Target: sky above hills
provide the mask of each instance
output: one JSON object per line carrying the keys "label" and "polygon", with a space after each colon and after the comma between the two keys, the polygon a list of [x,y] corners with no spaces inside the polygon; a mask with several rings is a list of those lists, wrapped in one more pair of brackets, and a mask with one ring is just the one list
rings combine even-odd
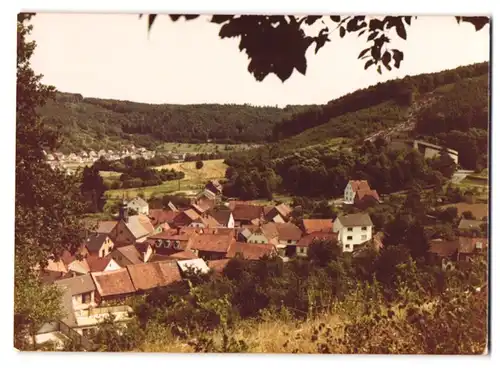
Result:
{"label": "sky above hills", "polygon": [[322,104],[355,90],[391,79],[454,68],[458,66],[489,60],[489,25],[478,32],[468,23],[458,25],[453,16],[419,16],[408,29],[407,42],[396,38],[391,44],[404,52],[405,56],[400,68],[380,75],[374,69],[364,70],[364,62],[357,59],[359,52],[367,46],[366,38],[351,34],[342,39],[335,35],[329,43],[315,55],[312,46],[308,53],[308,68],[305,76],[296,72],[283,84],[275,75],[270,75],[262,82],[257,82],[247,71],[248,60],[245,53],[238,50],[238,39],[220,39],[218,35],[219,27],[208,22],[207,17],[187,22],[173,22],[165,15],[158,18],[148,36],[146,20],[132,14],[72,14],[40,13],[31,20],[34,27],[32,36],[38,45],[31,62],[35,71],[44,75],[44,83],[54,85],[59,91],[79,93],[86,97],[108,98],[151,103],[248,103],[254,105]]}

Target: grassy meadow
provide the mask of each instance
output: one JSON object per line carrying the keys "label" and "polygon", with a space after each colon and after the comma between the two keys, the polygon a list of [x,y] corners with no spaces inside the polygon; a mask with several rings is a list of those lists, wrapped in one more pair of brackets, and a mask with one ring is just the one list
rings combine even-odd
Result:
{"label": "grassy meadow", "polygon": [[[172,169],[184,172],[185,176],[182,180],[166,181],[160,185],[154,186],[135,188],[108,190],[106,194],[108,198],[132,198],[142,193],[147,198],[154,196],[159,196],[167,194],[174,194],[179,192],[183,192],[188,195],[194,194],[205,185],[208,180],[213,179],[219,179],[224,178],[227,165],[225,165],[222,159],[218,160],[210,160],[204,161],[204,165],[200,170],[196,169],[195,162],[188,162],[176,163],[155,167],[156,170],[167,169]],[[113,178],[119,176],[119,173],[104,171],[100,174],[105,178]]]}

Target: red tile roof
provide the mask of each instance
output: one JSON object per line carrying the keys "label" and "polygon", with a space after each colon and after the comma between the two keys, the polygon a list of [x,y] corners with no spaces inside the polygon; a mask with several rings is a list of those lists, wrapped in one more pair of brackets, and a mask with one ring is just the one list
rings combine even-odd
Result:
{"label": "red tile roof", "polygon": [[265,256],[271,256],[276,254],[276,249],[274,245],[270,244],[255,244],[238,242],[234,242],[229,248],[227,254],[227,258],[233,258],[240,254],[244,259],[254,260],[258,260]]}
{"label": "red tile roof", "polygon": [[293,240],[298,241],[302,236],[302,230],[292,223],[275,223],[279,235],[279,239],[282,240]]}
{"label": "red tile roof", "polygon": [[102,297],[111,296],[116,296],[134,293],[136,290],[133,284],[128,271],[126,268],[124,268],[119,270],[102,272],[95,272],[91,274],[95,284],[98,292]]}
{"label": "red tile roof", "polygon": [[368,198],[366,197],[370,197],[376,200],[376,201],[380,201],[380,198],[376,190],[372,190],[370,189],[368,190],[360,190],[356,191],[355,201],[356,200],[362,200]]}
{"label": "red tile roof", "polygon": [[210,260],[207,262],[208,266],[212,269],[217,273],[222,273],[224,269],[230,260],[228,259],[222,259],[218,260]]}
{"label": "red tile roof", "polygon": [[149,217],[154,227],[166,223],[172,223],[174,219],[179,213],[178,211],[167,210],[163,209],[151,209],[149,212]]}
{"label": "red tile roof", "polygon": [[338,239],[338,233],[328,232],[315,232],[308,234],[303,237],[297,242],[297,246],[304,247],[309,247],[314,241],[319,240],[326,240],[337,241]]}
{"label": "red tile roof", "polygon": [[96,232],[98,233],[109,234],[114,228],[117,225],[118,221],[100,221],[98,224]]}
{"label": "red tile roof", "polygon": [[112,260],[112,259],[111,255],[107,255],[106,257],[100,257],[96,255],[89,254],[86,258],[87,262],[89,266],[90,272],[100,272],[105,270],[105,269]]}
{"label": "red tile roof", "polygon": [[162,262],[158,262],[132,265],[126,266],[133,284],[137,290],[147,290],[157,287],[166,286],[182,279],[178,266],[176,261],[166,261]]}
{"label": "red tile roof", "polygon": [[351,185],[352,190],[355,192],[359,190],[369,190],[371,189],[367,181],[365,180],[350,180],[349,182]]}
{"label": "red tile roof", "polygon": [[262,206],[247,204],[235,204],[233,211],[233,215],[234,219],[239,221],[243,220],[250,221],[255,219],[259,219],[263,214],[263,208]]}
{"label": "red tile roof", "polygon": [[189,260],[198,258],[196,254],[189,250],[185,250],[175,253],[172,254],[168,256],[170,259],[183,260]]}
{"label": "red tile roof", "polygon": [[292,210],[289,206],[284,203],[281,203],[275,207],[278,212],[282,217],[286,218],[291,215]]}
{"label": "red tile roof", "polygon": [[333,232],[333,220],[331,219],[303,219],[302,223],[305,233],[322,232]]}
{"label": "red tile roof", "polygon": [[210,252],[225,253],[227,252],[230,246],[235,240],[231,235],[227,234],[199,234],[192,239],[191,248],[197,250]]}

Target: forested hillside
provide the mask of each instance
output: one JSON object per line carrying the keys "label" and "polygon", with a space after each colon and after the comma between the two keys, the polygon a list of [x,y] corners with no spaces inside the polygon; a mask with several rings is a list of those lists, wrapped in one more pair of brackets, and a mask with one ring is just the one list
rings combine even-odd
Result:
{"label": "forested hillside", "polygon": [[267,141],[272,133],[275,123],[297,111],[307,108],[307,106],[290,106],[285,109],[274,107],[263,107],[229,104],[225,105],[209,104],[192,105],[150,104],[92,98],[86,98],[78,94],[58,93],[56,98],[39,109],[48,126],[61,132],[62,140],[61,150],[66,152],[93,149],[117,149],[125,142],[154,149],[158,144],[168,141],[196,143],[210,141],[222,143],[238,143],[253,142],[257,143]]}
{"label": "forested hillside", "polygon": [[488,165],[489,94],[488,63],[481,63],[444,72],[405,78],[362,90],[336,100],[321,108],[317,108],[295,115],[293,119],[278,124],[274,131],[274,137],[280,140],[264,147],[243,153],[234,153],[225,161],[228,165],[226,192],[230,195],[247,199],[256,198],[270,198],[272,191],[297,196],[320,197],[335,197],[341,195],[347,181],[353,178],[368,180],[381,194],[410,188],[416,184],[423,186],[438,185],[451,176],[455,168],[454,163],[446,156],[429,161],[416,151],[394,151],[385,139],[365,143],[365,138],[376,132],[392,132],[395,128],[403,126],[404,134],[439,144],[459,151],[459,165],[466,169],[481,171]]}
{"label": "forested hillside", "polygon": [[[150,148],[167,141],[197,143],[210,141],[222,143],[248,143],[279,142],[280,147],[292,150],[320,143],[327,144],[329,140],[336,144],[347,139],[359,140],[381,129],[388,129],[406,120],[407,112],[413,101],[430,92],[441,89],[446,98],[423,114],[418,129],[419,133],[433,136],[438,133],[450,133],[452,138],[440,137],[440,143],[446,143],[460,132],[473,128],[484,129],[487,119],[488,63],[484,62],[436,73],[407,77],[378,84],[346,95],[324,105],[306,106],[288,106],[284,108],[228,104],[224,105],[210,104],[188,105],[150,104],[95,98],[86,98],[78,94],[58,93],[56,98],[39,109],[48,127],[60,130],[62,138],[61,150],[68,152],[84,149],[117,149],[125,142]],[[447,123],[435,122],[440,119],[437,115],[444,108],[451,113],[446,119]],[[474,138],[479,150],[484,146],[482,138]],[[465,117],[457,119],[456,128],[450,121],[457,118],[457,114]],[[459,137],[460,145],[471,140]],[[483,133],[476,132],[479,137]]]}
{"label": "forested hillside", "polygon": [[[406,107],[411,104],[413,100],[421,94],[428,93],[441,86],[455,83],[463,79],[476,77],[488,74],[489,63],[485,62],[429,74],[424,74],[393,80],[358,90],[321,106],[316,106],[308,110],[295,113],[291,118],[285,118],[274,127],[273,136],[276,141],[288,137],[293,136],[313,127],[331,122],[334,119],[345,114],[369,108],[390,101]],[[351,122],[353,127],[355,122]]]}
{"label": "forested hillside", "polygon": [[465,169],[480,170],[487,167],[489,112],[489,82],[488,75],[483,75],[475,78],[462,80],[452,85],[448,85],[437,89],[435,93],[439,96],[436,102],[420,112],[417,117],[415,133],[437,143],[459,151],[459,162]]}

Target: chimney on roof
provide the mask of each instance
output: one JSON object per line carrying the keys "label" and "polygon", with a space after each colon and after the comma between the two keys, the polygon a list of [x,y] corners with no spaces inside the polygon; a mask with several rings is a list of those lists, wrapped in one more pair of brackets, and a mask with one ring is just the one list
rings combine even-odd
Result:
{"label": "chimney on roof", "polygon": [[180,232],[181,230],[179,226],[177,229],[177,235],[180,235]]}

